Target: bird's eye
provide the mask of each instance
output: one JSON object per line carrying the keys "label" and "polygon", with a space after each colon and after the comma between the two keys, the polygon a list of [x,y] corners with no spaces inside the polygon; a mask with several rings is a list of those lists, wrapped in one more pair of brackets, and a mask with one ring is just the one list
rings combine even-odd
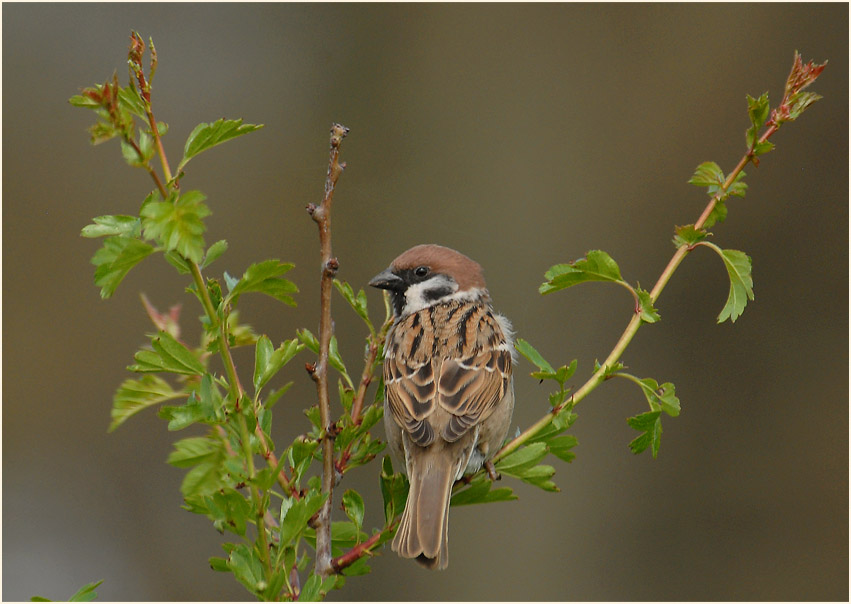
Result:
{"label": "bird's eye", "polygon": [[426,266],[419,266],[414,270],[414,274],[418,277],[425,277],[429,272],[429,268]]}

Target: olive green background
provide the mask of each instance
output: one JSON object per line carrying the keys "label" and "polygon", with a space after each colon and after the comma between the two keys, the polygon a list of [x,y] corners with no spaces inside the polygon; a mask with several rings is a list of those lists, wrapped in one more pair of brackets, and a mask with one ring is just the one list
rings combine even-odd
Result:
{"label": "olive green background", "polygon": [[[813,89],[826,97],[774,137],[778,149],[747,169],[748,196],[731,199],[729,220],[713,229],[718,246],[744,250],[753,257],[756,300],[735,325],[714,323],[729,287],[723,265],[711,251],[700,248],[688,257],[658,301],[662,323],[642,328],[623,359],[633,374],[675,382],[684,412],[666,422],[659,459],[631,454],[626,445],[635,435],[623,419],[647,409],[639,389],[622,379],[606,383],[578,406],[576,461],[556,464],[561,493],[551,495],[512,481],[520,501],[452,509],[450,569],[432,574],[384,549],[367,577],[351,579],[332,599],[495,600],[848,600],[848,6],[808,4],[710,5],[448,5],[4,4],[3,9],[3,599],[66,598],[84,583],[103,578],[100,596],[112,600],[242,600],[249,595],[228,575],[214,573],[206,563],[224,540],[205,519],[180,510],[182,471],[164,464],[173,441],[199,431],[171,434],[151,409],[107,435],[111,397],[150,326],[137,296],[144,291],[161,310],[180,301],[186,338],[197,342],[199,308],[174,270],[156,255],[132,271],[110,301],[100,300],[89,262],[99,243],[78,237],[93,215],[135,212],[152,185],[145,172],[125,166],[116,141],[91,148],[85,131],[94,114],[68,106],[67,98],[117,72],[126,83],[126,48],[131,28],[153,37],[161,60],[154,91],[156,115],[171,126],[164,143],[173,166],[196,123],[235,116],[267,127],[193,159],[182,185],[209,195],[208,243],[227,237],[231,248],[207,273],[239,275],[251,262],[273,257],[297,263],[291,275],[302,289],[296,310],[262,297],[243,297],[242,318],[278,342],[302,325],[317,329],[317,230],[303,208],[321,199],[331,121],[350,126],[334,211],[334,246],[343,279],[360,288],[396,255],[416,243],[435,242],[459,249],[482,263],[496,306],[554,363],[579,359],[578,386],[608,353],[631,315],[633,301],[616,285],[589,284],[543,298],[536,291],[548,266],[603,248],[617,260],[625,277],[649,289],[672,254],[673,225],[694,222],[706,203],[704,191],[685,183],[700,162],[712,159],[729,171],[744,151],[745,93],[779,99],[794,51],[831,63]],[[313,385],[301,369],[306,353],[281,377],[297,383],[276,409],[274,436],[281,445],[306,428],[301,411],[313,401]],[[516,426],[524,428],[547,411],[547,387],[524,375],[532,368],[523,361],[518,365]],[[360,372],[363,327],[335,293],[334,308],[340,347],[354,373]],[[348,476],[338,490],[355,487],[366,495],[368,526],[382,519],[376,463]],[[236,360],[243,377],[251,376],[253,352],[239,349]],[[370,290],[369,299],[377,319],[381,295]]]}

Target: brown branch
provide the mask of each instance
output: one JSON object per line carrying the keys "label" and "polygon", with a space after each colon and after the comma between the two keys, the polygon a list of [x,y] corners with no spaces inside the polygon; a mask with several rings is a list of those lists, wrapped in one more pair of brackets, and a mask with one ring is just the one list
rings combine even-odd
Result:
{"label": "brown branch", "polygon": [[316,549],[315,572],[322,578],[334,573],[331,556],[331,503],[336,475],[333,456],[335,432],[330,413],[330,404],[328,390],[328,372],[330,344],[333,328],[331,313],[331,299],[333,279],[339,267],[337,259],[332,256],[331,237],[331,212],[334,192],[337,181],[346,164],[338,162],[341,142],[348,132],[348,128],[336,123],[331,128],[329,164],[326,177],[324,197],[320,205],[309,204],[307,210],[318,227],[319,233],[321,261],[319,347],[318,361],[314,367],[309,367],[309,372],[316,383],[322,429],[322,451],[323,461],[322,492],[328,495],[318,514],[316,524]]}
{"label": "brown branch", "polygon": [[400,517],[398,517],[395,521],[379,532],[374,534],[370,538],[354,547],[344,554],[333,559],[331,563],[335,573],[340,573],[344,569],[350,566],[365,555],[369,555],[378,542],[385,534],[394,530]]}

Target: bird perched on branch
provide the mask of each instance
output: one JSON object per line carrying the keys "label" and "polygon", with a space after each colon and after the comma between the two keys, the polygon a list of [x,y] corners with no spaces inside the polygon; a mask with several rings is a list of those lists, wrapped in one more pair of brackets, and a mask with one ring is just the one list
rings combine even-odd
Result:
{"label": "bird perched on branch", "polygon": [[384,378],[385,382],[384,422],[390,451],[403,462],[410,482],[409,493],[392,549],[404,558],[413,558],[430,569],[445,569],[448,564],[448,518],[452,484],[466,473],[478,471],[500,448],[510,425],[514,404],[512,369],[513,342],[510,323],[492,308],[480,265],[457,251],[431,244],[415,246],[397,257],[388,268],[369,281],[369,285],[390,291],[395,319],[385,342]]}

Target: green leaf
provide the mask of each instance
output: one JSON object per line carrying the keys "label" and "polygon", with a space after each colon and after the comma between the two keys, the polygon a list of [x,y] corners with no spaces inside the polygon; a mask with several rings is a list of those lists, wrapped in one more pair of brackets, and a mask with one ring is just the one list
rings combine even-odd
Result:
{"label": "green leaf", "polygon": [[129,371],[140,372],[169,372],[190,375],[200,375],[205,372],[205,368],[196,355],[174,339],[171,335],[164,331],[159,331],[151,340],[153,350],[139,350],[134,357],[137,363],[128,367]]}
{"label": "green leaf", "polygon": [[792,121],[798,118],[809,106],[824,97],[816,93],[812,92],[800,92],[793,94],[789,101],[789,115],[788,119],[783,121]]}
{"label": "green leaf", "polygon": [[661,416],[662,410],[658,410],[641,414],[627,419],[628,426],[643,433],[628,444],[634,454],[638,454],[651,447],[652,454],[654,459],[657,457],[660,444],[660,440],[662,431]]}
{"label": "green leaf", "polygon": [[132,416],[146,408],[170,400],[184,396],[183,392],[175,391],[165,380],[153,375],[145,375],[140,380],[128,379],[123,382],[113,396],[113,406],[111,412],[112,421],[108,429],[110,433]]}
{"label": "green leaf", "polygon": [[681,409],[679,400],[675,394],[675,386],[668,381],[660,386],[653,378],[646,378],[640,379],[628,374],[623,373],[619,373],[618,376],[625,377],[637,384],[642,390],[649,404],[652,411],[664,410],[670,416],[675,417],[679,415]]}
{"label": "green leaf", "polygon": [[153,247],[138,239],[124,236],[112,236],[104,240],[103,245],[95,254],[91,261],[96,267],[94,280],[96,285],[101,287],[101,298],[109,298],[126,275],[134,266],[154,251]]}
{"label": "green leaf", "polygon": [[650,295],[650,293],[638,287],[635,291],[638,297],[640,308],[640,312],[641,320],[647,323],[653,323],[658,322],[661,318],[658,312],[654,307]]}
{"label": "green leaf", "polygon": [[180,274],[187,274],[191,273],[191,267],[188,261],[175,251],[169,251],[164,254],[164,258],[174,267],[175,267]]}
{"label": "green leaf", "polygon": [[380,482],[385,514],[385,526],[390,525],[394,518],[403,512],[409,488],[409,484],[406,476],[401,473],[394,473],[391,460],[389,455],[385,455],[382,462],[382,470],[380,476]]}
{"label": "green leaf", "polygon": [[756,99],[747,94],[746,96],[748,107],[748,114],[752,125],[746,132],[746,145],[748,149],[755,145],[759,132],[769,115],[769,104],[768,93],[766,92]]}
{"label": "green leaf", "polygon": [[95,589],[103,583],[103,580],[92,583],[90,583],[81,588],[73,595],[69,598],[69,602],[86,602],[94,600],[97,596]]}
{"label": "green leaf", "polygon": [[600,250],[592,250],[586,253],[586,257],[569,264],[562,264],[551,267],[545,274],[547,281],[539,287],[539,293],[546,294],[561,290],[581,283],[593,281],[623,282],[619,268],[615,261],[605,252]]}
{"label": "green leaf", "polygon": [[226,488],[204,498],[209,511],[208,515],[218,530],[228,530],[241,536],[245,536],[248,519],[252,511],[251,505],[242,494],[232,488]]}
{"label": "green leaf", "polygon": [[578,444],[578,440],[572,435],[554,436],[546,441],[548,451],[565,462],[570,462],[575,458],[575,454],[570,450]]}
{"label": "green leaf", "polygon": [[342,495],[342,503],[345,513],[355,525],[358,531],[361,529],[364,516],[364,501],[360,494],[356,491],[349,489]]}
{"label": "green leaf", "polygon": [[723,198],[718,198],[712,210],[704,223],[704,228],[710,228],[717,223],[721,223],[726,219],[728,211],[725,202]]}
{"label": "green leaf", "polygon": [[703,229],[696,229],[692,223],[688,225],[680,226],[675,227],[675,234],[673,241],[674,245],[679,248],[685,245],[690,247],[705,239],[710,233]]}
{"label": "green leaf", "polygon": [[374,329],[368,315],[367,304],[367,296],[362,288],[355,294],[352,287],[347,283],[334,279],[333,283],[343,297],[355,311],[365,322],[372,333]]}
{"label": "green leaf", "polygon": [[223,465],[227,455],[221,441],[207,437],[194,437],[177,441],[174,445],[175,449],[169,456],[167,462],[176,467],[189,467],[193,468],[185,476],[181,486],[181,491],[185,498],[200,495],[209,495],[227,486],[223,473]]}
{"label": "green leaf", "polygon": [[752,273],[752,263],[751,258],[741,251],[728,249],[723,250],[717,246],[708,242],[702,244],[714,250],[723,260],[730,279],[730,288],[727,301],[717,319],[718,324],[729,318],[733,323],[741,315],[748,301],[754,299]]}
{"label": "green leaf", "polygon": [[305,347],[295,339],[284,341],[278,349],[273,350],[271,342],[267,336],[263,335],[257,341],[255,347],[255,365],[254,380],[255,391],[259,391],[275,374],[299,352]]}
{"label": "green leaf", "polygon": [[253,593],[261,592],[265,586],[263,566],[256,554],[254,549],[244,544],[239,544],[231,551],[227,563],[228,567],[240,583]]}
{"label": "green leaf", "polygon": [[482,474],[470,483],[468,487],[458,491],[452,495],[450,505],[457,506],[505,501],[516,500],[518,498],[509,487],[503,487],[491,490],[493,483],[490,479]]}
{"label": "green leaf", "polygon": [[299,500],[292,502],[285,515],[279,527],[279,542],[281,546],[288,544],[293,541],[303,533],[307,527],[307,523],[310,518],[319,511],[327,495],[316,492],[317,493],[311,493]]}
{"label": "green leaf", "polygon": [[147,121],[147,116],[145,103],[134,86],[128,86],[119,89],[118,97],[120,105],[128,111],[143,120]]}
{"label": "green leaf", "polygon": [[292,306],[297,305],[291,295],[298,292],[298,288],[290,281],[279,277],[292,269],[294,265],[290,263],[283,263],[276,259],[272,259],[251,265],[245,272],[240,280],[234,283],[227,273],[225,279],[229,286],[228,300],[235,302],[241,294],[248,292],[258,292],[266,294],[280,301]]}
{"label": "green leaf", "polygon": [[227,249],[228,245],[226,240],[220,240],[210,246],[205,255],[201,268],[205,268],[221,256]]}
{"label": "green leaf", "polygon": [[698,166],[688,183],[698,186],[705,186],[722,185],[725,179],[722,171],[716,162],[709,161],[703,163]]}
{"label": "green leaf", "polygon": [[498,472],[521,478],[522,478],[528,470],[534,466],[546,456],[547,452],[546,444],[542,442],[534,442],[515,451],[505,457],[495,464],[495,468]]}
{"label": "green leaf", "polygon": [[305,601],[312,602],[321,600],[320,589],[322,585],[322,581],[320,575],[311,574],[308,579],[302,587],[298,597],[298,601]]}
{"label": "green leaf", "polygon": [[555,371],[550,363],[544,359],[540,353],[525,340],[521,338],[518,338],[515,343],[515,349],[523,356],[533,364],[543,371],[555,375]]}
{"label": "green leaf", "polygon": [[227,564],[227,560],[217,557],[209,557],[208,561],[212,570],[220,572],[231,572]]}
{"label": "green leaf", "polygon": [[243,124],[241,119],[231,120],[220,119],[212,123],[202,123],[195,127],[189,136],[185,144],[183,158],[177,168],[176,173],[179,174],[190,160],[201,152],[226,141],[262,128],[264,125]]}
{"label": "green leaf", "polygon": [[93,238],[105,236],[122,236],[132,238],[138,238],[141,233],[141,222],[138,217],[123,215],[106,215],[93,218],[93,224],[88,225],[82,229],[81,236],[89,238]]}
{"label": "green leaf", "polygon": [[203,257],[205,243],[202,235],[206,228],[202,219],[211,214],[209,208],[203,203],[206,198],[201,192],[192,190],[184,193],[171,192],[167,200],[163,201],[157,192],[153,194],[144,202],[140,212],[145,237],[159,242],[168,251],[175,251],[192,262],[200,263]]}

